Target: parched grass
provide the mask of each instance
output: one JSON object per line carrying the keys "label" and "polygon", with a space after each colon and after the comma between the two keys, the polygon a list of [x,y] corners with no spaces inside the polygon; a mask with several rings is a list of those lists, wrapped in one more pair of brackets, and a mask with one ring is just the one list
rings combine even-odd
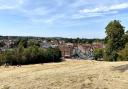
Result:
{"label": "parched grass", "polygon": [[[31,65],[27,65],[20,67],[10,67],[8,68],[0,67],[0,89],[43,89],[128,89],[128,70],[126,66],[124,67],[123,65],[127,65],[128,63],[128,62],[100,62],[84,60],[66,60],[66,61],[59,63],[51,63],[41,64]],[[123,69],[125,68],[125,71],[120,72],[121,69]]]}

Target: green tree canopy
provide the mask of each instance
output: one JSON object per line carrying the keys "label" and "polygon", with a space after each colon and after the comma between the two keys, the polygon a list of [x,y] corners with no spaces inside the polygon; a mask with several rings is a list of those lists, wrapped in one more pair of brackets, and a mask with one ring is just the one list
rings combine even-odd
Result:
{"label": "green tree canopy", "polygon": [[118,52],[119,56],[118,60],[119,60],[123,61],[121,60],[128,61],[128,43],[127,43],[124,49],[120,51],[119,50],[119,54]]}
{"label": "green tree canopy", "polygon": [[0,47],[4,47],[5,45],[4,41],[1,41],[0,43]]}
{"label": "green tree canopy", "polygon": [[107,59],[109,61],[116,61],[118,56],[117,53],[117,51],[122,50],[120,49],[124,48],[125,44],[123,40],[124,40],[123,37],[125,33],[124,30],[124,28],[121,24],[119,20],[115,20],[113,21],[112,21],[107,25],[105,29],[106,29],[106,36],[107,34],[106,39],[106,46],[105,55],[105,59]]}
{"label": "green tree canopy", "polygon": [[95,49],[93,53],[94,55],[94,59],[96,60],[100,59],[99,60],[103,58],[103,55],[104,49]]}

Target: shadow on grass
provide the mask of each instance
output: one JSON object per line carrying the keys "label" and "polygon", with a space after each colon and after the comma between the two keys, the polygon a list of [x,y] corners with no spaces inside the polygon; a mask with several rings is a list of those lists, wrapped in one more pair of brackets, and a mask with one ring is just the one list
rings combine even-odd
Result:
{"label": "shadow on grass", "polygon": [[124,72],[128,70],[128,64],[124,64],[126,65],[123,65],[115,67],[112,68],[113,71],[117,71]]}

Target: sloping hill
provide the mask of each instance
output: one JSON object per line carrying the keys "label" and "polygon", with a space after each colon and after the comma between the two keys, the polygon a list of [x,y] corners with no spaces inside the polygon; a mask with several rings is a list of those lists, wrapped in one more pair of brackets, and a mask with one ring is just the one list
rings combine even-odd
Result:
{"label": "sloping hill", "polygon": [[67,60],[67,61],[59,63],[38,64],[36,65],[28,65],[20,67],[10,67],[8,68],[0,67],[0,89],[128,89],[128,62],[98,62],[94,61],[76,60]]}

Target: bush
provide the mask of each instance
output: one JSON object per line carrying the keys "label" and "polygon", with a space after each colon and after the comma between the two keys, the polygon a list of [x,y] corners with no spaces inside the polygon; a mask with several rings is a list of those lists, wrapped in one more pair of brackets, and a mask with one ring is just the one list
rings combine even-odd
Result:
{"label": "bush", "polygon": [[118,60],[123,61],[128,61],[128,43],[127,43],[124,49],[118,52],[118,56],[119,54]]}
{"label": "bush", "polygon": [[3,63],[4,59],[3,54],[0,54],[0,67]]}
{"label": "bush", "polygon": [[102,49],[95,49],[93,55],[94,53],[94,60],[101,60],[103,57],[104,50]]}

